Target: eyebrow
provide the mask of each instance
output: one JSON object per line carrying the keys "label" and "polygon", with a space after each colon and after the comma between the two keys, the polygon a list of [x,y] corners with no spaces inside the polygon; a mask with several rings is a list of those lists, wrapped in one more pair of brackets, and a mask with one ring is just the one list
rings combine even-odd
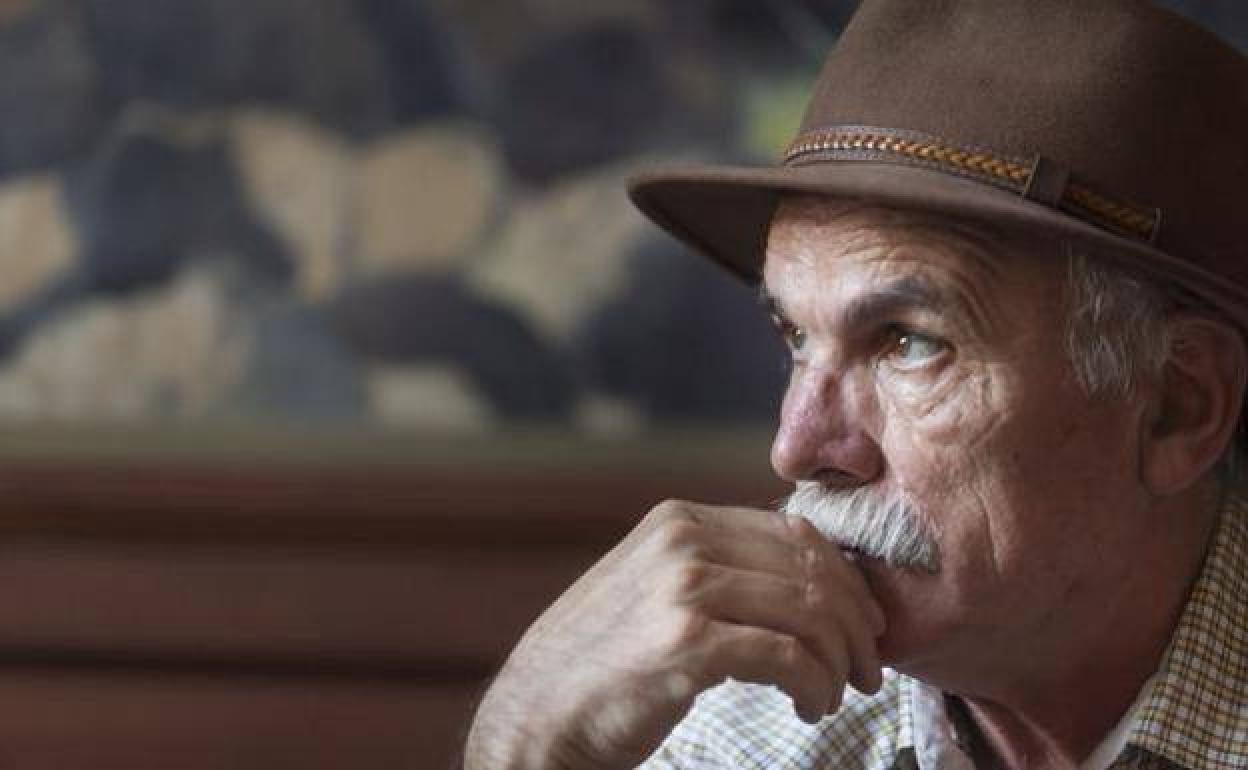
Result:
{"label": "eyebrow", "polygon": [[849,328],[860,328],[876,324],[901,312],[919,310],[934,313],[946,312],[959,304],[950,292],[914,276],[908,276],[897,280],[877,290],[852,300],[841,310],[842,322]]}
{"label": "eyebrow", "polygon": [[[863,296],[854,298],[841,309],[841,321],[848,328],[860,328],[878,323],[903,311],[920,310],[935,313],[943,313],[960,305],[953,293],[916,276],[907,276],[896,280]],[[781,319],[789,321],[791,317],[786,313],[781,301],[769,292],[764,284],[759,287],[759,301],[768,312]]]}
{"label": "eyebrow", "polygon": [[758,303],[769,315],[787,320],[789,319],[780,302],[775,296],[771,294],[764,283],[760,282],[758,286],[757,299]]}

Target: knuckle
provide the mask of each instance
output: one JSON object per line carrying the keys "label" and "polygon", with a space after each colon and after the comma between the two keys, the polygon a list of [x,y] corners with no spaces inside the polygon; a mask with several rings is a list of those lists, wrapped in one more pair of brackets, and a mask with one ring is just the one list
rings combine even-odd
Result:
{"label": "knuckle", "polygon": [[809,520],[802,516],[789,516],[787,522],[790,535],[794,542],[801,546],[817,550],[819,546],[827,544],[824,538]]}
{"label": "knuckle", "polygon": [[761,661],[776,662],[773,651],[772,633],[758,629],[722,630],[704,637],[707,660],[716,662],[726,675],[741,661],[751,661],[756,664]]}
{"label": "knuckle", "polygon": [[670,583],[673,594],[678,600],[686,601],[700,593],[707,587],[714,575],[714,566],[700,560],[692,559],[681,563],[672,570],[671,574]]}
{"label": "knuckle", "polygon": [[706,639],[710,626],[710,619],[701,613],[690,609],[686,609],[674,613],[665,625],[666,633],[662,635],[660,646],[670,652],[685,651]]}
{"label": "knuckle", "polygon": [[806,580],[800,588],[800,598],[802,606],[809,612],[817,616],[826,614],[834,603],[827,590],[814,581]]}
{"label": "knuckle", "polygon": [[804,574],[810,579],[814,579],[826,574],[829,568],[828,561],[822,548],[808,545],[801,548],[799,557]]}
{"label": "knuckle", "polygon": [[654,536],[659,548],[664,551],[674,551],[686,549],[699,543],[701,527],[692,513],[686,507],[674,507],[655,515]]}
{"label": "knuckle", "polygon": [[674,499],[667,499],[654,506],[649,513],[649,517],[660,522],[667,521],[673,519],[688,518],[690,513],[687,502]]}
{"label": "knuckle", "polygon": [[775,658],[784,667],[791,670],[803,665],[806,657],[800,641],[793,637],[779,637],[775,642]]}
{"label": "knuckle", "polygon": [[666,552],[681,551],[696,547],[699,541],[698,525],[690,519],[670,519],[659,526],[657,533],[657,539],[660,549]]}

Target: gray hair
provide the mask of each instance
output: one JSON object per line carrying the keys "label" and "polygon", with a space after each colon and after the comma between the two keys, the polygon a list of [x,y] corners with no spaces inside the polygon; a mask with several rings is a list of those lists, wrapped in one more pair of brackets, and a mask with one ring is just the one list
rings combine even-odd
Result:
{"label": "gray hair", "polygon": [[[1077,379],[1086,394],[1095,398],[1120,398],[1130,396],[1142,382],[1161,377],[1174,342],[1168,317],[1173,310],[1191,302],[1190,298],[1180,297],[1159,282],[1103,259],[1093,258],[1067,244],[1065,248],[1068,269],[1067,286],[1066,350]],[[1245,435],[1244,418],[1242,414],[1236,433],[1219,462],[1218,472],[1225,487],[1240,483],[1243,450],[1239,443]]]}
{"label": "gray hair", "polygon": [[1173,304],[1159,283],[1092,257],[1067,245],[1067,313],[1065,335],[1066,349],[1077,379],[1088,396],[1108,398],[1125,397],[1134,392],[1139,383],[1159,377],[1170,354],[1172,342],[1167,316]]}

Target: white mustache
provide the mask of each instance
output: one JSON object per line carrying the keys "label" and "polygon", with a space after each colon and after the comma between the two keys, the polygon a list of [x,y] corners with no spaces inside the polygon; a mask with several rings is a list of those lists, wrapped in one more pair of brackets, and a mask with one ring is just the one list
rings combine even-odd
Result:
{"label": "white mustache", "polygon": [[902,493],[882,494],[874,487],[862,486],[841,490],[829,490],[817,482],[803,481],[796,484],[794,492],[782,503],[781,512],[806,518],[822,535],[844,547],[878,559],[895,568],[915,569],[936,573],[940,566],[940,551],[933,532],[914,504]]}

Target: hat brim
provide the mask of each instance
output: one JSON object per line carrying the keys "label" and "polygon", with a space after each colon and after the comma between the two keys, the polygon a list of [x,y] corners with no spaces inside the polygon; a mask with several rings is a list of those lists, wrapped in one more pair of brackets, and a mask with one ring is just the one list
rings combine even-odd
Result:
{"label": "hat brim", "polygon": [[629,196],[638,208],[663,229],[752,284],[759,283],[769,227],[780,198],[786,194],[814,194],[944,214],[1018,231],[1053,236],[1088,248],[1094,256],[1122,262],[1167,281],[1175,282],[1222,311],[1242,327],[1248,329],[1248,294],[1227,280],[1208,273],[1146,243],[1099,228],[1063,212],[990,185],[925,168],[870,161],[831,161],[795,167],[748,167],[692,165],[658,167],[635,176],[629,181]]}

